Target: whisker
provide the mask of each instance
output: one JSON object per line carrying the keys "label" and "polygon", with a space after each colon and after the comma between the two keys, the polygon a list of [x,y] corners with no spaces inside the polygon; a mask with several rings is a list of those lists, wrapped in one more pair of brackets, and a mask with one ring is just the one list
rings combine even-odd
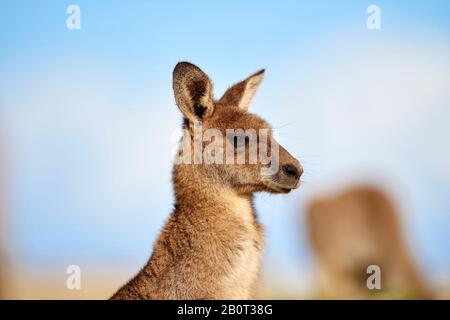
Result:
{"label": "whisker", "polygon": [[290,122],[276,127],[273,128],[278,130],[287,126],[289,126],[293,124],[294,124],[294,122]]}

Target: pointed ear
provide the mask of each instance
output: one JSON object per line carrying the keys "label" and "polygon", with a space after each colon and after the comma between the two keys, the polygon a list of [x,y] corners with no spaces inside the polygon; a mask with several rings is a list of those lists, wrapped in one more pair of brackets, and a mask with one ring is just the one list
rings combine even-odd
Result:
{"label": "pointed ear", "polygon": [[228,105],[234,105],[243,110],[247,111],[252,100],[263,78],[265,70],[263,69],[252,75],[246,79],[234,85],[227,90],[219,101],[221,104]]}
{"label": "pointed ear", "polygon": [[188,62],[179,62],[175,67],[173,73],[173,87],[176,103],[183,115],[191,122],[195,122],[203,119],[211,115],[214,107],[212,91],[212,84],[207,75],[198,67]]}

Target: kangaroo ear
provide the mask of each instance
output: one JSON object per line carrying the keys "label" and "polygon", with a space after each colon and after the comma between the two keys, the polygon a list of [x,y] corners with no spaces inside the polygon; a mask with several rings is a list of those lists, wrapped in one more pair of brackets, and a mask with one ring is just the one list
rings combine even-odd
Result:
{"label": "kangaroo ear", "polygon": [[176,103],[183,115],[191,122],[195,122],[203,119],[212,114],[214,106],[212,91],[212,84],[207,75],[198,67],[188,62],[179,62],[175,67],[173,73],[173,87]]}
{"label": "kangaroo ear", "polygon": [[263,78],[265,70],[263,69],[252,75],[246,79],[234,85],[227,90],[219,101],[221,104],[228,105],[233,105],[245,111],[247,111],[252,100]]}

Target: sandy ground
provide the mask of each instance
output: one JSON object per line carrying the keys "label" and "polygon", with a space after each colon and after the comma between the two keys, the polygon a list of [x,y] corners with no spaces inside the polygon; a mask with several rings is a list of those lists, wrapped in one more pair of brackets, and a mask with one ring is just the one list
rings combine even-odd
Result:
{"label": "sandy ground", "polygon": [[[71,290],[67,288],[66,283],[68,275],[64,273],[46,272],[38,271],[31,273],[17,269],[13,275],[10,271],[4,284],[7,290],[4,294],[3,298],[8,299],[96,299],[103,300],[109,298],[121,285],[127,281],[130,276],[129,272],[116,272],[118,273],[100,271],[87,274],[82,276],[81,289],[75,289]],[[318,298],[312,290],[303,289],[295,290],[277,287],[276,281],[266,281],[261,285],[258,297],[260,299],[307,299]],[[436,299],[450,299],[450,282],[444,282],[440,280],[435,282],[434,289]]]}

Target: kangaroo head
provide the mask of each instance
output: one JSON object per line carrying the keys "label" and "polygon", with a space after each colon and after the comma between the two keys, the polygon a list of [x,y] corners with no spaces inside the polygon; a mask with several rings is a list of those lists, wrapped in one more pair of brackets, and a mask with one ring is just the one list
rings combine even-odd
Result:
{"label": "kangaroo head", "polygon": [[259,117],[248,112],[249,105],[264,75],[264,70],[259,71],[242,81],[230,87],[219,100],[214,100],[212,84],[207,75],[199,67],[187,62],[179,62],[173,72],[173,86],[176,103],[184,117],[184,135],[178,156],[183,155],[180,165],[195,165],[197,171],[201,173],[205,178],[234,189],[241,193],[250,193],[260,191],[265,191],[273,193],[286,193],[299,186],[300,177],[303,171],[301,164],[284,149],[273,137],[269,124]]}

